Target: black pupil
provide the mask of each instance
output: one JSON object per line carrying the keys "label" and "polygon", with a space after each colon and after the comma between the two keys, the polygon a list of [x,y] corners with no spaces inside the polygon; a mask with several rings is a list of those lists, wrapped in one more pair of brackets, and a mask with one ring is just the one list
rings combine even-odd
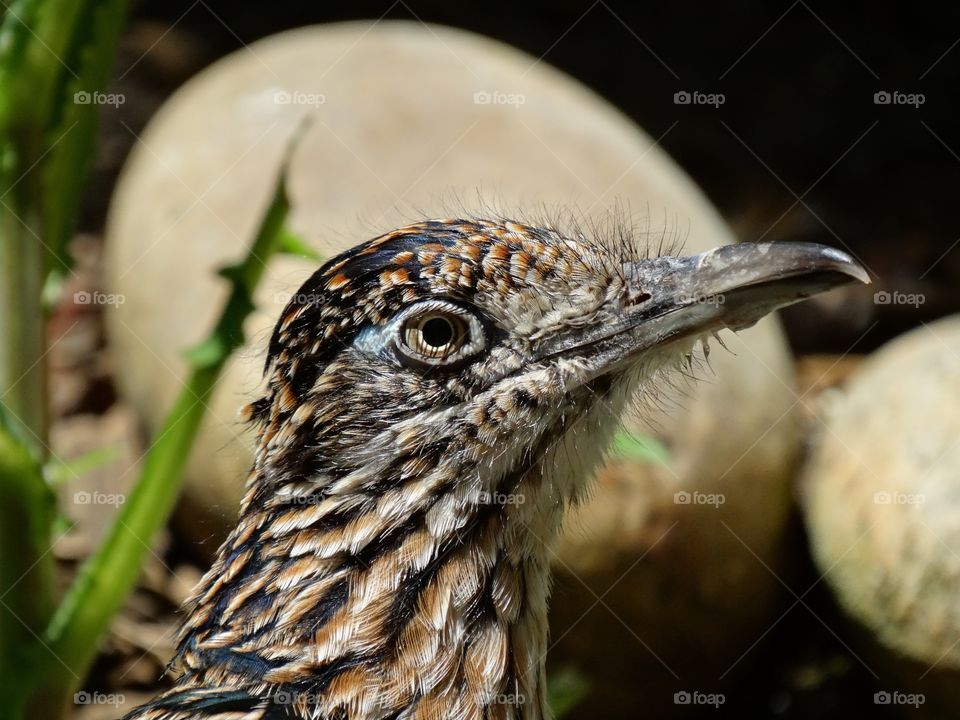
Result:
{"label": "black pupil", "polygon": [[421,335],[425,343],[434,348],[442,347],[450,343],[453,338],[453,328],[449,321],[443,318],[436,317],[428,319],[424,322],[421,328]]}

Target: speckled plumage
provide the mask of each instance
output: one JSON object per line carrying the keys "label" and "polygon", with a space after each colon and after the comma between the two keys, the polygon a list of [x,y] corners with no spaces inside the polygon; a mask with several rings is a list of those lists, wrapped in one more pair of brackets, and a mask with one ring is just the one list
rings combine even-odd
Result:
{"label": "speckled plumage", "polygon": [[[259,433],[258,448],[237,524],[187,606],[174,666],[181,675],[173,688],[127,717],[145,720],[308,718],[316,720],[495,720],[547,718],[544,667],[548,636],[549,550],[566,506],[577,498],[600,457],[628,397],[688,356],[695,339],[731,322],[700,323],[691,330],[665,335],[641,353],[624,345],[636,325],[624,326],[621,318],[659,300],[644,282],[668,284],[677,271],[671,258],[642,261],[628,237],[614,242],[503,220],[439,220],[407,226],[365,243],[331,260],[307,281],[283,311],[269,345],[267,394],[248,408]],[[432,317],[445,318],[462,349],[435,357],[415,353],[407,339],[423,344]],[[653,307],[650,324],[661,322]]]}

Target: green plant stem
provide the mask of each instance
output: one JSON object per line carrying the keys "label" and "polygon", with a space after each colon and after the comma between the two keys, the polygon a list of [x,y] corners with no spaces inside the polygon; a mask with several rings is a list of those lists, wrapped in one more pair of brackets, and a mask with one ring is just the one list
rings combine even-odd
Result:
{"label": "green plant stem", "polygon": [[60,275],[68,266],[66,247],[72,232],[87,173],[95,151],[98,104],[77,101],[78,92],[89,98],[102,91],[107,81],[127,9],[127,0],[72,0],[68,3],[45,0],[14,0],[5,4],[0,33],[0,345],[0,396],[16,435],[40,458],[47,456],[48,414],[45,357],[45,316],[42,292],[51,270]]}
{"label": "green plant stem", "polygon": [[48,420],[45,351],[45,314],[42,305],[42,291],[46,274],[46,252],[34,236],[26,218],[30,214],[27,210],[13,211],[21,194],[15,190],[4,201],[8,211],[0,212],[0,334],[3,343],[0,352],[0,401],[5,409],[8,423],[16,429],[15,435],[28,445],[36,457],[45,457]]}
{"label": "green plant stem", "polygon": [[261,277],[268,259],[280,249],[282,230],[288,207],[283,177],[286,171],[284,165],[274,195],[250,252],[242,262],[220,272],[231,282],[231,292],[211,336],[191,354],[193,365],[191,374],[148,453],[136,484],[103,543],[85,564],[54,615],[44,639],[46,643],[62,662],[43,678],[43,684],[31,707],[34,711],[48,713],[42,717],[55,717],[61,712],[76,684],[76,677],[83,677],[96,652],[97,642],[135,583],[152,538],[167,521],[178,495],[181,475],[211,394],[229,355],[244,342],[242,324],[253,308],[252,294]]}
{"label": "green plant stem", "polygon": [[[29,689],[37,684],[36,674],[58,662],[40,640],[54,610],[55,566],[50,550],[55,501],[40,466],[47,454],[49,419],[47,383],[44,292],[52,267],[65,268],[66,242],[72,230],[86,171],[93,153],[97,108],[73,103],[72,84],[83,83],[92,91],[104,86],[124,17],[126,0],[78,0],[74,2],[50,2],[46,0],[16,0],[4,4],[0,34],[0,715],[6,719],[25,716]],[[30,712],[30,717],[53,717]]]}
{"label": "green plant stem", "polygon": [[52,493],[44,482],[40,466],[28,448],[4,428],[0,426],[0,504],[7,520],[0,525],[0,645],[5,649],[0,655],[0,704],[2,717],[16,717],[22,713],[25,699],[19,689],[23,684],[25,669],[55,661],[36,641],[42,632],[53,610],[55,579],[53,559],[49,552],[51,527],[55,513],[55,501]]}

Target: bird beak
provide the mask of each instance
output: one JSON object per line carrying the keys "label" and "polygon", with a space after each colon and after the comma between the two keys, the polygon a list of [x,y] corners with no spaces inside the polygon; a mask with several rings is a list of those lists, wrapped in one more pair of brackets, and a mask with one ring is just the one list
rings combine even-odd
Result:
{"label": "bird beak", "polygon": [[646,351],[686,338],[697,337],[723,329],[740,330],[751,326],[770,312],[833,288],[855,282],[869,283],[870,279],[863,267],[848,254],[827,246],[809,243],[742,243],[720,247],[694,256],[653,258],[625,264],[623,270],[627,292],[614,322],[581,330],[576,337],[568,337],[545,349],[547,355],[565,355],[569,353],[591,358],[595,374],[605,374],[628,365]]}
{"label": "bird beak", "polygon": [[827,246],[809,243],[742,243],[722,247],[697,255],[678,258],[665,257],[632,264],[626,269],[630,288],[651,294],[645,308],[635,310],[642,320],[653,322],[663,317],[657,326],[672,335],[696,333],[721,327],[738,330],[751,326],[768,313],[833,288],[856,281],[869,284],[870,280],[865,270],[848,254]]}

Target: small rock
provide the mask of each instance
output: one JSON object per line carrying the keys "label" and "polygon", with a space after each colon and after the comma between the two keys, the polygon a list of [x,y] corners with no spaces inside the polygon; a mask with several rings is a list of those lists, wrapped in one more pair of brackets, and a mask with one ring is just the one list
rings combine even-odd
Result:
{"label": "small rock", "polygon": [[913,330],[883,347],[860,366],[826,413],[825,424],[803,473],[803,505],[815,560],[844,608],[886,651],[867,650],[889,692],[919,689],[951,709],[951,717],[960,712],[960,694],[955,689],[943,696],[944,675],[956,678],[960,669],[960,403],[960,316],[954,316]]}
{"label": "small rock", "polygon": [[840,390],[865,359],[863,355],[853,354],[840,355],[824,354],[822,355],[810,355],[799,358],[796,363],[797,385],[799,404],[799,413],[802,426],[801,436],[805,438],[818,436],[822,428],[820,414],[829,404],[833,398],[841,396]]}

